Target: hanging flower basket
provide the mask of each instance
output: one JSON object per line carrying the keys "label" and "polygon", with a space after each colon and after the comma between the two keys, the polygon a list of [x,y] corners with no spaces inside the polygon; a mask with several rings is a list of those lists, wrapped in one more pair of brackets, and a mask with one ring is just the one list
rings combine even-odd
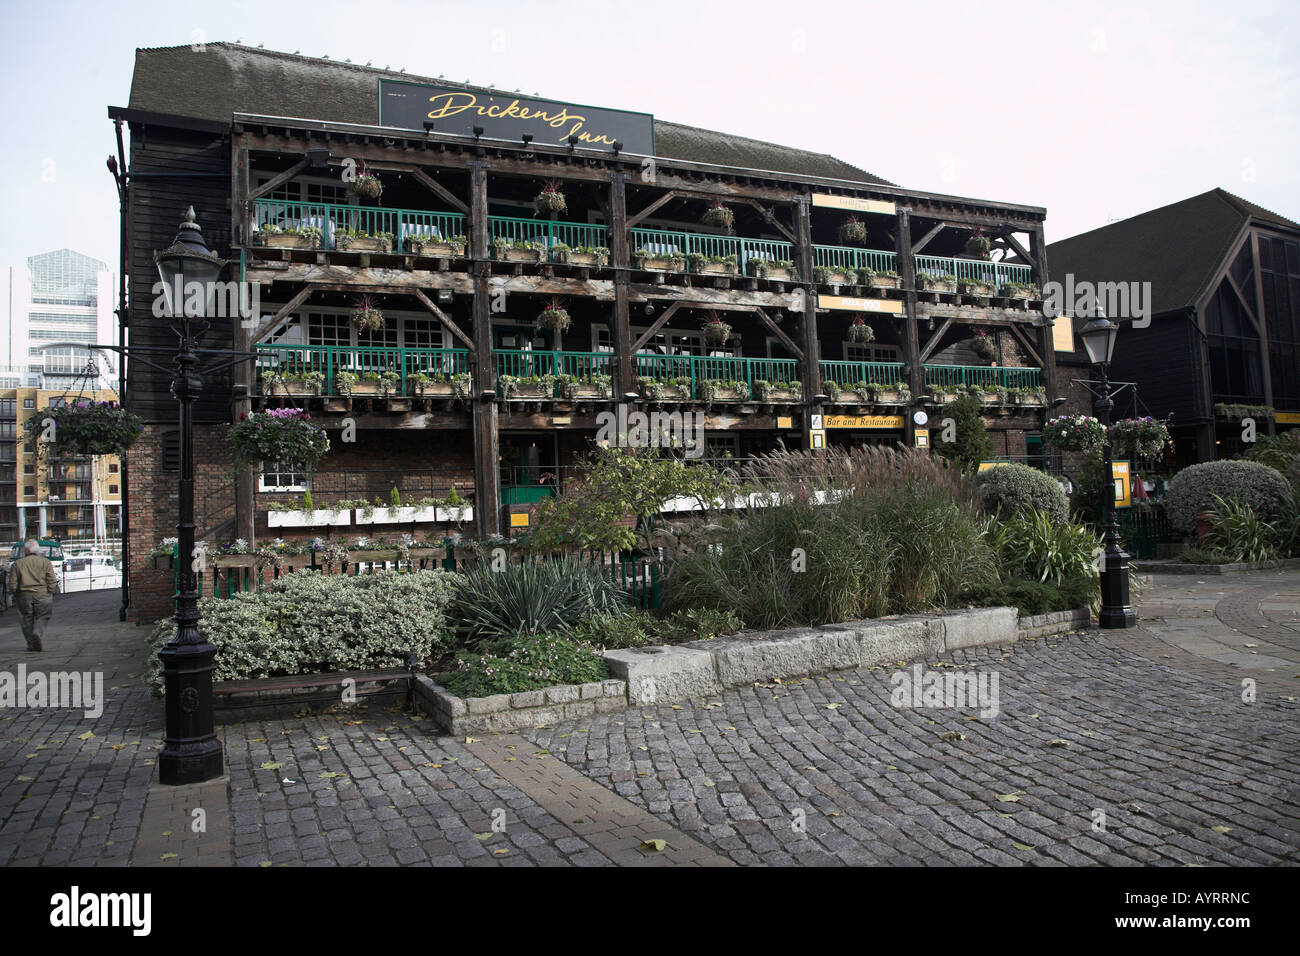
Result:
{"label": "hanging flower basket", "polygon": [[716,317],[708,319],[703,325],[702,329],[705,340],[708,344],[716,346],[723,346],[729,341],[733,328],[727,323]]}
{"label": "hanging flower basket", "polygon": [[[29,441],[37,441],[49,435],[53,439],[52,444],[61,454],[94,456],[111,454],[120,455],[136,441],[143,429],[140,418],[112,402],[100,402],[80,400],[55,408],[51,407],[28,418],[24,426]],[[47,420],[51,421],[52,431],[47,433]]]}
{"label": "hanging flower basket", "polygon": [[354,327],[359,333],[372,333],[378,331],[384,327],[384,314],[377,308],[376,301],[372,297],[363,295],[358,300],[351,314],[351,320]]}
{"label": "hanging flower basket", "polygon": [[873,327],[867,324],[861,319],[855,319],[851,325],[849,331],[849,341],[855,343],[870,343],[875,341],[875,335]]}
{"label": "hanging flower basket", "polygon": [[383,191],[383,184],[377,176],[362,171],[351,184],[350,188],[352,193],[360,198],[373,200],[379,198]]}
{"label": "hanging flower basket", "polygon": [[995,344],[987,332],[981,330],[976,332],[970,340],[968,345],[974,353],[981,358],[988,361],[993,360],[996,354]]}
{"label": "hanging flower basket", "polygon": [[1110,427],[1109,433],[1112,444],[1120,454],[1138,458],[1154,458],[1160,456],[1171,440],[1168,431],[1163,423],[1149,416],[1137,419],[1125,419],[1114,422]]}
{"label": "hanging flower basket", "polygon": [[702,217],[702,224],[731,231],[734,225],[734,212],[720,201],[713,201]]}
{"label": "hanging flower basket", "polygon": [[991,250],[991,241],[983,233],[982,229],[976,228],[965,244],[965,251],[968,256],[983,259],[987,259]]}
{"label": "hanging flower basket", "polygon": [[553,301],[550,305],[539,314],[535,326],[540,330],[557,333],[562,333],[568,330],[571,325],[571,317],[568,311],[561,307],[558,302]]}
{"label": "hanging flower basket", "polygon": [[304,466],[312,465],[329,451],[330,444],[326,432],[311,422],[308,414],[303,409],[285,408],[245,414],[228,430],[227,438],[234,460],[240,464],[254,464],[261,461],[287,463]]}
{"label": "hanging flower basket", "polygon": [[854,216],[850,216],[839,226],[838,233],[839,239],[842,244],[853,244],[860,245],[865,244],[867,237],[867,230],[866,225]]}
{"label": "hanging flower basket", "polygon": [[1042,431],[1043,442],[1059,450],[1099,452],[1105,443],[1106,430],[1095,417],[1083,415],[1066,415],[1051,419],[1045,424]]}
{"label": "hanging flower basket", "polygon": [[534,199],[536,214],[557,215],[567,213],[567,203],[558,181],[550,180],[544,184],[544,188]]}

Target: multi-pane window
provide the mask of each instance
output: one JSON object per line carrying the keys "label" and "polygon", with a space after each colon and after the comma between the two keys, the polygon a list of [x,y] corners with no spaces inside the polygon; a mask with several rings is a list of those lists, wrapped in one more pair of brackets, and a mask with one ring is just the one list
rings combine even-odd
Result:
{"label": "multi-pane window", "polygon": [[848,361],[873,362],[895,362],[899,361],[900,350],[897,346],[844,342],[844,359]]}
{"label": "multi-pane window", "polygon": [[306,317],[307,325],[308,345],[346,346],[351,344],[351,327],[348,315],[343,313],[308,313]]}
{"label": "multi-pane window", "polygon": [[443,348],[445,342],[443,325],[433,319],[424,319],[406,319],[404,323],[404,346],[418,348]]}
{"label": "multi-pane window", "polygon": [[264,492],[277,491],[302,491],[307,489],[310,475],[304,466],[291,463],[264,462],[259,479],[259,490]]}

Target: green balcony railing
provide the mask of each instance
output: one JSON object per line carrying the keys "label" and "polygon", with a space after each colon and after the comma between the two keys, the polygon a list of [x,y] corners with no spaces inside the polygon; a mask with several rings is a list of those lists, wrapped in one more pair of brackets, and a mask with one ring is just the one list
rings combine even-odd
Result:
{"label": "green balcony railing", "polygon": [[503,375],[525,380],[550,376],[565,376],[579,382],[598,376],[612,376],[613,352],[577,352],[546,350],[494,350],[493,355],[497,376]]}
{"label": "green balcony railing", "polygon": [[696,398],[703,397],[700,383],[711,380],[719,381],[742,382],[749,386],[752,396],[754,383],[758,381],[775,383],[800,380],[799,362],[793,359],[751,358],[720,356],[666,355],[639,354],[635,356],[636,377],[677,385],[687,390],[689,395]]}
{"label": "green balcony railing", "polygon": [[321,374],[320,394],[327,396],[340,396],[338,373],[344,371],[360,375],[397,372],[400,384],[394,394],[413,395],[408,379],[418,373],[435,380],[447,380],[453,375],[469,372],[469,350],[438,348],[257,344],[258,370],[264,375],[270,371],[290,379],[312,373]]}
{"label": "green balcony railing", "polygon": [[835,269],[856,269],[869,268],[877,272],[898,272],[896,253],[880,250],[845,247],[813,245],[813,266]]}
{"label": "green balcony railing", "polygon": [[1041,370],[1037,368],[1003,367],[997,366],[963,366],[927,364],[923,366],[926,386],[952,387],[963,385],[970,387],[989,386],[1000,388],[1041,388]]}
{"label": "green balcony railing", "polygon": [[466,235],[466,217],[461,214],[408,209],[374,207],[261,199],[254,202],[253,230],[259,232],[266,223],[285,229],[314,227],[320,230],[323,249],[337,249],[340,230],[348,230],[369,235],[388,234],[392,236],[392,252],[406,251],[408,239],[416,236],[433,239]]}
{"label": "green balcony railing", "polygon": [[510,243],[521,243],[538,244],[544,247],[548,262],[554,259],[553,249],[561,243],[571,249],[608,247],[607,227],[600,225],[561,221],[497,217],[489,217],[489,236],[492,241],[503,239]]}
{"label": "green balcony railing", "polygon": [[972,279],[989,283],[998,287],[1009,282],[1030,283],[1032,275],[1031,267],[1026,265],[978,260],[917,255],[914,264],[917,273],[923,273],[934,276],[952,275],[959,279]]}
{"label": "green balcony railing", "polygon": [[629,231],[629,247],[633,253],[643,250],[652,256],[675,253],[685,257],[684,271],[693,271],[689,259],[691,255],[701,255],[713,258],[735,257],[738,273],[746,273],[748,261],[755,259],[771,263],[795,260],[794,246],[788,242],[654,229],[634,228]]}
{"label": "green balcony railing", "polygon": [[850,387],[862,382],[875,385],[890,385],[907,380],[906,363],[898,362],[828,361],[821,361],[820,366],[823,380],[832,381],[843,387]]}

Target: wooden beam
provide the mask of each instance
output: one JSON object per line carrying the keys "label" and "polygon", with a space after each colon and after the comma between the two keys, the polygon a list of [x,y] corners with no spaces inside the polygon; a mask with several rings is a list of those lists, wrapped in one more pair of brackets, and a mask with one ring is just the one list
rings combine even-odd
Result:
{"label": "wooden beam", "polygon": [[757,314],[765,325],[800,362],[804,359],[804,352],[793,341],[762,309],[755,308],[751,311]]}
{"label": "wooden beam", "polygon": [[629,217],[626,221],[626,229],[631,229],[679,194],[674,190],[669,190],[636,215]]}
{"label": "wooden beam", "polygon": [[946,227],[946,223],[941,222],[934,226],[919,240],[911,246],[911,254],[916,255],[941,231]]}
{"label": "wooden beam", "polygon": [[1038,365],[1040,369],[1045,365],[1044,360],[1019,328],[1015,324],[1011,324],[1006,327],[1015,339],[1023,346]]}
{"label": "wooden beam", "polygon": [[1015,238],[1011,233],[1001,237],[1002,241],[1006,242],[1022,259],[1032,267],[1036,267],[1038,265],[1036,257],[1030,254]]}
{"label": "wooden beam", "polygon": [[797,244],[797,238],[795,233],[778,220],[772,210],[767,206],[756,200],[748,198],[738,198],[736,202],[747,204],[758,210],[765,222],[779,230],[792,244]]}
{"label": "wooden beam", "polygon": [[472,352],[475,346],[473,341],[431,300],[427,296],[422,290],[416,289],[414,295],[438,320],[441,324],[451,332],[453,336]]}
{"label": "wooden beam", "polygon": [[1241,289],[1231,274],[1231,265],[1224,273],[1223,276],[1238,299],[1255,329],[1257,335],[1262,335],[1263,331],[1254,307],[1249,303]]}
{"label": "wooden beam", "polygon": [[251,343],[256,343],[261,341],[272,331],[276,328],[283,319],[300,306],[316,289],[311,286],[306,286],[297,293],[283,306],[277,312],[273,317],[260,325],[251,337]]}
{"label": "wooden beam", "polygon": [[[920,353],[920,361],[923,363],[929,359],[937,347],[942,338],[953,322],[952,318],[945,318],[937,329],[932,335]],[[917,319],[918,321],[924,316],[918,315]]]}
{"label": "wooden beam", "polygon": [[[629,272],[622,267],[615,270],[614,291],[614,304],[611,327],[617,366],[613,382],[615,394],[620,396],[632,391],[635,379],[635,358],[632,348],[629,297]],[[614,176],[610,186],[608,208],[610,252],[614,262],[628,263],[626,189],[626,176],[620,172]]]}
{"label": "wooden beam", "polygon": [[683,303],[675,302],[670,305],[632,345],[631,352],[634,355],[638,353],[681,307]]}
{"label": "wooden beam", "polygon": [[423,186],[463,214],[469,214],[469,207],[461,200],[441,184],[428,175],[424,170],[413,166],[409,171],[412,177]]}
{"label": "wooden beam", "polygon": [[249,192],[248,199],[252,201],[260,198],[292,179],[311,165],[310,160],[304,158],[286,170],[278,174],[265,183]]}

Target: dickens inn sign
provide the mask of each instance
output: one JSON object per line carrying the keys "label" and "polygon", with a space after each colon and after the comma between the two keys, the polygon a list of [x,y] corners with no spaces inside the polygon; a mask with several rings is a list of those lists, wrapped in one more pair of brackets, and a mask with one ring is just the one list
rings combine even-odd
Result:
{"label": "dickens inn sign", "polygon": [[653,117],[648,114],[515,97],[508,94],[497,95],[380,79],[380,126],[422,130],[426,121],[433,121],[436,131],[471,136],[475,126],[482,127],[484,137],[518,141],[523,134],[531,134],[539,144],[566,145],[572,135],[578,147],[609,149],[618,141],[627,152],[645,155],[654,155]]}

